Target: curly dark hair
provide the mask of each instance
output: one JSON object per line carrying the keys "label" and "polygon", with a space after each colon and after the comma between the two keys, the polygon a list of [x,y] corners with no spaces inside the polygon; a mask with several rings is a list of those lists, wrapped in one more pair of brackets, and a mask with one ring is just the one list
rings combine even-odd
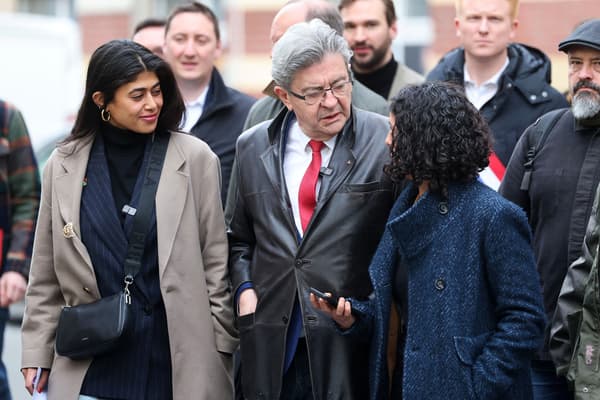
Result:
{"label": "curly dark hair", "polygon": [[491,143],[489,127],[478,111],[465,96],[463,87],[444,82],[428,82],[420,85],[412,85],[404,88],[391,100],[390,111],[395,118],[395,123],[392,127],[391,162],[383,168],[395,183],[407,178],[412,179],[417,186],[425,181],[429,181],[429,191],[448,197],[447,189],[450,182],[467,182],[476,179],[479,172],[487,166],[491,148]]}

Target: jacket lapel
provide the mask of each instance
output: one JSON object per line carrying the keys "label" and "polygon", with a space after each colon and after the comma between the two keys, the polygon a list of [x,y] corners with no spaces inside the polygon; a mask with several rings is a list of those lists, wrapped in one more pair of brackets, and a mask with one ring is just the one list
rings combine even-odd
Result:
{"label": "jacket lapel", "polygon": [[[70,239],[74,246],[92,273],[94,273],[90,257],[88,252],[81,240],[80,217],[80,209],[81,197],[88,160],[93,141],[93,137],[89,137],[79,142],[68,145],[58,151],[67,153],[61,164],[63,169],[62,173],[57,174],[53,184],[55,189],[57,205],[65,227],[65,237],[70,229],[74,235]],[[71,229],[68,228],[70,223]]]}
{"label": "jacket lapel", "polygon": [[[159,275],[162,279],[167,263],[168,264],[176,235],[181,223],[181,218],[188,193],[189,172],[186,167],[186,161],[182,151],[177,146],[172,139],[168,147],[163,166],[156,196],[156,212],[158,245]],[[195,182],[195,184],[201,184],[201,182]]]}
{"label": "jacket lapel", "polygon": [[270,183],[273,187],[275,192],[279,194],[279,203],[290,228],[297,236],[297,232],[285,179],[285,175],[283,169],[283,156],[285,149],[287,139],[288,125],[292,121],[293,113],[286,110],[282,111],[274,121],[269,128],[269,139],[271,144],[264,153],[260,157],[264,167],[264,170]]}

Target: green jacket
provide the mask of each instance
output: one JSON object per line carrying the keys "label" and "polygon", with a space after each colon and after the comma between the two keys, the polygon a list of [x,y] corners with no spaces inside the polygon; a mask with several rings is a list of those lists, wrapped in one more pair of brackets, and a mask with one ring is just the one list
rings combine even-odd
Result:
{"label": "green jacket", "polygon": [[582,249],[582,256],[574,262],[570,266],[562,286],[552,324],[551,332],[550,351],[559,375],[565,375],[575,391],[575,400],[585,400],[600,399],[600,314],[600,283],[598,265],[598,249],[600,234],[600,185],[597,190]]}

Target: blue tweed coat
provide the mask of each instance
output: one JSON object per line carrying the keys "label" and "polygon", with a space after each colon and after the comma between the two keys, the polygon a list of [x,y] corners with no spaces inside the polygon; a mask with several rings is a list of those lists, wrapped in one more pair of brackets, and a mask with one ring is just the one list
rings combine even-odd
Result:
{"label": "blue tweed coat", "polygon": [[525,215],[521,210],[479,182],[464,184],[451,184],[447,203],[435,194],[427,193],[413,205],[416,192],[414,185],[409,186],[396,201],[377,251],[370,266],[370,276],[375,290],[369,301],[352,303],[363,315],[347,334],[358,334],[371,337],[370,372],[370,398],[379,400],[388,398],[388,375],[386,361],[387,337],[394,271],[397,266],[408,269],[408,314],[405,318],[407,333],[404,353],[403,398],[418,400],[428,399],[485,400],[500,399],[523,400],[532,398],[529,371],[529,362],[535,351],[542,343],[545,321],[540,286],[530,245],[530,231]]}

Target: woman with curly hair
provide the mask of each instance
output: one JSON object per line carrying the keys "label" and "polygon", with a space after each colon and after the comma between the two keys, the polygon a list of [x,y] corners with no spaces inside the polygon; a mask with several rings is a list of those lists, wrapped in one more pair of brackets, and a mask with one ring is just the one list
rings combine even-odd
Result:
{"label": "woman with curly hair", "polygon": [[[545,322],[539,281],[530,244],[530,233],[525,213],[477,180],[478,174],[488,163],[490,148],[489,130],[483,119],[465,96],[461,88],[445,83],[434,82],[403,88],[392,101],[390,117],[391,130],[387,138],[392,160],[384,169],[394,182],[410,181],[392,209],[379,246],[370,266],[370,275],[374,290],[368,302],[339,298],[336,309],[312,295],[313,306],[331,315],[343,335],[360,335],[370,342],[370,399],[532,399],[528,365],[534,352],[541,344]],[[390,313],[398,309],[401,324],[398,335],[388,344]],[[395,365],[388,365],[388,347],[396,349]]]}

